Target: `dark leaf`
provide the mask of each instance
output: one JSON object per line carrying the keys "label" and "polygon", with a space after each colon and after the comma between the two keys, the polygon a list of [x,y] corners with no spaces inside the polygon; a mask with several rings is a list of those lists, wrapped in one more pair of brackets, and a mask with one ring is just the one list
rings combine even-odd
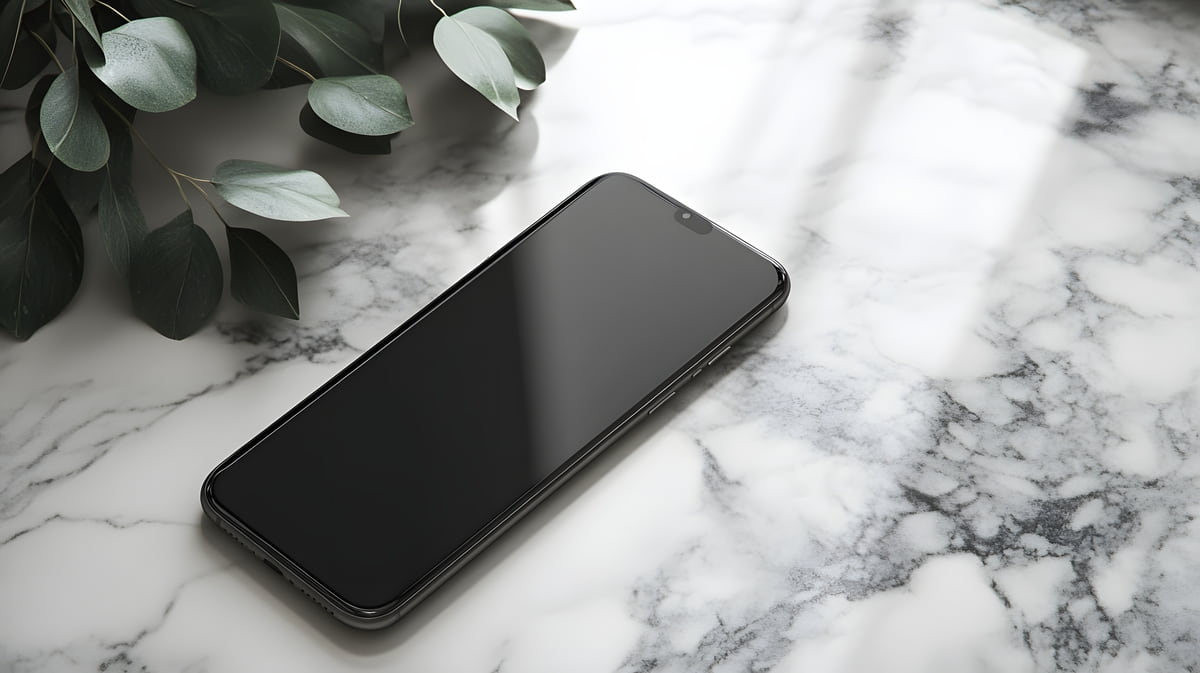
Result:
{"label": "dark leaf", "polygon": [[333,126],[351,133],[372,136],[383,136],[397,133],[412,126],[413,122],[403,88],[395,79],[386,75],[362,75],[362,76],[322,78],[313,83],[308,92],[308,103],[321,118]]}
{"label": "dark leaf", "polygon": [[83,269],[83,246],[79,224],[46,174],[47,169],[27,155],[0,176],[0,326],[19,339],[26,339],[61,312],[74,296],[79,286]]}
{"label": "dark leaf", "polygon": [[384,136],[366,136],[350,133],[337,128],[329,124],[316,115],[311,106],[306,103],[299,116],[299,122],[302,129],[312,137],[352,153],[368,155],[382,155],[391,153],[391,140],[396,134]]}
{"label": "dark leaf", "polygon": [[[54,82],[56,75],[48,75],[42,77],[33,88],[28,99],[24,117],[26,128],[31,142],[41,137],[41,127],[40,116],[43,100],[50,86]],[[35,153],[35,157],[39,159],[46,159],[39,153]]]}
{"label": "dark leaf", "polygon": [[140,247],[136,248],[130,264],[130,283],[134,312],[144,321],[161,334],[173,339],[183,339],[199,330],[211,317],[217,308],[223,290],[223,275],[216,249],[207,233],[195,224],[190,210],[186,210],[167,224],[148,234]]}
{"label": "dark leaf", "polygon": [[51,60],[45,48],[38,41],[34,33],[44,41],[52,51],[57,42],[57,34],[50,21],[48,13],[29,13],[30,7],[26,1],[26,13],[23,17],[16,12],[23,4],[18,0],[13,0],[0,11],[0,49],[4,50],[0,55],[0,87],[7,89],[16,89],[24,86],[45,69]]}
{"label": "dark leaf", "polygon": [[51,168],[51,176],[66,202],[77,219],[84,221],[97,206],[104,171],[82,172],[71,169],[60,162],[55,162]]}
{"label": "dark leaf", "polygon": [[390,8],[390,2],[386,0],[292,0],[287,4],[324,10],[337,14],[352,21],[365,30],[376,44],[384,38],[386,17]]}
{"label": "dark leaf", "polygon": [[128,277],[130,262],[147,235],[147,227],[144,215],[132,186],[132,139],[127,129],[112,132],[112,152],[104,170],[97,173],[103,177],[99,189],[99,203],[98,220],[106,251],[114,266],[123,277]]}
{"label": "dark leaf", "polygon": [[309,58],[319,72],[308,71],[315,76],[337,76],[367,74],[374,74],[382,70],[382,52],[380,47],[361,26],[337,14],[324,10],[279,3],[275,5],[281,28]]}
{"label": "dark leaf", "polygon": [[225,226],[229,248],[231,272],[231,293],[236,300],[258,310],[291,319],[299,319],[297,284],[295,269],[287,254],[265,235],[255,230]]}
{"label": "dark leaf", "polygon": [[270,0],[189,0],[185,4],[174,0],[134,0],[134,7],[145,16],[167,16],[181,22],[194,44],[197,54],[200,81],[218,94],[233,95],[247,93],[264,85],[274,69],[280,34],[279,22]]}
{"label": "dark leaf", "polygon": [[109,152],[109,139],[102,120],[92,103],[90,93],[80,88],[78,66],[71,66],[55,78],[46,93],[42,103],[40,114],[41,130],[50,149],[58,159],[72,169],[88,172],[98,170],[107,160]]}

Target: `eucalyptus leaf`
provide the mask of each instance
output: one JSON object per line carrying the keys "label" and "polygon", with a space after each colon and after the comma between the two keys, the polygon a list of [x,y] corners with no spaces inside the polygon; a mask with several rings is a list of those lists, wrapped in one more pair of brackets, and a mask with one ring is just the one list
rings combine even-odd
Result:
{"label": "eucalyptus leaf", "polygon": [[349,216],[339,207],[340,199],[323,177],[311,171],[285,169],[265,163],[243,160],[229,160],[218,166],[211,180],[219,193],[230,204],[247,211],[271,219],[291,221],[306,221]]}
{"label": "eucalyptus leaf", "polygon": [[[0,10],[0,88],[15,89],[25,86],[50,63],[50,56],[36,38],[41,38],[52,50],[56,44],[57,34],[47,15],[32,15],[29,0],[12,0]],[[23,7],[25,14],[20,14]]]}
{"label": "eucalyptus leaf", "polygon": [[568,11],[576,9],[573,3],[569,0],[492,0],[489,4],[495,7],[513,9],[524,9],[542,11]]}
{"label": "eucalyptus leaf", "polygon": [[[51,177],[77,219],[83,220],[96,208],[103,171],[83,172],[69,168],[60,161],[53,161],[50,168]],[[46,93],[57,76],[53,75],[46,75],[35,84],[29,96],[25,113],[25,122],[33,148],[32,155],[35,161],[48,160],[52,154],[41,131],[41,110]],[[106,110],[98,108],[103,118]]]}
{"label": "eucalyptus leaf", "polygon": [[133,0],[134,7],[145,16],[166,16],[179,21],[186,30],[196,48],[200,81],[217,93],[227,95],[243,94],[257,89],[264,85],[273,72],[280,38],[280,26],[271,0],[189,0],[185,3],[177,0]]}
{"label": "eucalyptus leaf", "polygon": [[362,27],[352,21],[330,11],[281,3],[274,3],[281,28],[316,65],[320,75],[329,76],[339,76],[378,73],[383,68],[381,48]]}
{"label": "eucalyptus leaf", "polygon": [[325,10],[339,15],[355,23],[365,30],[372,40],[377,43],[382,41],[385,31],[385,18],[390,9],[391,0],[288,0],[288,5],[299,6]]}
{"label": "eucalyptus leaf", "polygon": [[223,286],[223,273],[216,249],[207,233],[194,223],[192,211],[186,210],[167,224],[149,233],[135,251],[129,268],[132,299],[135,313],[159,333],[173,339],[183,339],[199,330],[213,315],[221,297]]}
{"label": "eucalyptus leaf", "polygon": [[91,101],[90,94],[80,88],[78,67],[73,65],[56,77],[47,91],[41,106],[40,121],[42,132],[50,149],[63,164],[75,170],[88,172],[97,170],[105,164],[109,155],[109,138],[103,122]]}
{"label": "eucalyptus leaf", "polygon": [[144,215],[132,186],[132,141],[129,131],[112,133],[112,149],[109,160],[104,170],[100,172],[103,177],[99,190],[98,216],[99,226],[107,254],[122,277],[129,277],[130,261],[147,236],[147,226]]}
{"label": "eucalyptus leaf", "polygon": [[365,75],[349,77],[330,77],[316,80],[309,89],[308,102],[317,115],[333,126],[351,133],[370,136],[381,136],[397,133],[411,126],[413,122],[403,88],[395,79],[386,75]]}
{"label": "eucalyptus leaf", "polygon": [[337,128],[322,119],[315,113],[310,105],[306,103],[299,116],[299,124],[304,131],[312,137],[339,148],[352,153],[368,155],[383,155],[391,153],[391,140],[396,134],[381,136],[371,136],[357,135]]}
{"label": "eucalyptus leaf", "polygon": [[253,229],[232,227],[227,225],[226,234],[229,247],[231,275],[231,293],[236,300],[258,310],[291,319],[299,319],[299,308],[296,271],[287,254],[265,235]]}
{"label": "eucalyptus leaf", "polygon": [[36,162],[29,153],[0,175],[0,326],[18,339],[26,339],[61,312],[75,295],[81,281],[84,261],[81,230],[78,223],[51,180],[45,179],[47,168]]}
{"label": "eucalyptus leaf", "polygon": [[8,79],[8,74],[15,56],[17,42],[21,32],[26,0],[8,0],[0,9],[0,66],[0,83],[6,83]]}
{"label": "eucalyptus leaf", "polygon": [[532,90],[544,82],[546,77],[545,62],[525,27],[510,14],[494,7],[473,7],[454,14],[457,20],[476,26],[495,38],[507,56],[514,72],[517,87],[521,89]]}
{"label": "eucalyptus leaf", "polygon": [[517,120],[517,108],[520,102],[514,72],[507,56],[497,40],[487,32],[471,23],[460,20],[457,14],[441,18],[435,26],[433,40],[436,51],[452,72],[513,118]]}
{"label": "eucalyptus leaf", "polygon": [[89,0],[62,0],[63,4],[66,6],[73,16],[83,27],[86,31],[97,44],[101,44],[101,36],[91,12]]}
{"label": "eucalyptus leaf", "polygon": [[121,99],[135,108],[150,112],[164,112],[178,108],[194,99],[196,94],[196,52],[185,30],[179,22],[169,17],[151,17],[133,21],[103,34],[101,44],[106,61],[102,64],[89,63],[96,76]]}

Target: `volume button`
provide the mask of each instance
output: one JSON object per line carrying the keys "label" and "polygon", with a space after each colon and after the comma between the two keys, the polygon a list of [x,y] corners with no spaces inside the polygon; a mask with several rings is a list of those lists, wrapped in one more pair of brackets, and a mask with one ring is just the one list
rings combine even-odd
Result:
{"label": "volume button", "polygon": [[727,345],[727,346],[710,359],[707,364],[710,366],[727,353],[731,349],[732,345]]}

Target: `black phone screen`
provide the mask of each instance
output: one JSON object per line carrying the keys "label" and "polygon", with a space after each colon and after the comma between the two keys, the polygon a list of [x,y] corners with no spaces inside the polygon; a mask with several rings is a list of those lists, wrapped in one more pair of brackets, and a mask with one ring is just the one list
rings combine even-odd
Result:
{"label": "black phone screen", "polygon": [[694,214],[684,220],[678,206],[632,177],[616,174],[598,179],[434,306],[389,336],[385,343],[215,473],[209,496],[223,510],[345,601],[365,609],[392,603],[495,519],[622,420],[762,303],[777,295],[783,278],[774,264],[748,246]]}

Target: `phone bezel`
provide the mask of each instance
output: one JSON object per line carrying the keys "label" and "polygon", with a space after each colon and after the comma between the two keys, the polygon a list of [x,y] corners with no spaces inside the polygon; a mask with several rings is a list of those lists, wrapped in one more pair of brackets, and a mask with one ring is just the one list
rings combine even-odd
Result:
{"label": "phone bezel", "polygon": [[207,516],[239,542],[343,623],[359,629],[384,628],[401,618],[519,520],[689,380],[713,358],[784,304],[790,291],[790,278],[780,263],[715,223],[712,229],[732,238],[770,263],[778,273],[778,282],[773,292],[673,375],[669,377],[540,483],[495,517],[393,601],[378,607],[355,606],[331,590],[222,507],[213,494],[213,483],[220,473],[331,388],[449,299],[459,290],[602,181],[614,177],[630,178],[677,208],[687,208],[645,181],[627,173],[613,172],[599,176],[582,186],[446,290],[214,468],[204,481],[201,491],[201,505]]}

